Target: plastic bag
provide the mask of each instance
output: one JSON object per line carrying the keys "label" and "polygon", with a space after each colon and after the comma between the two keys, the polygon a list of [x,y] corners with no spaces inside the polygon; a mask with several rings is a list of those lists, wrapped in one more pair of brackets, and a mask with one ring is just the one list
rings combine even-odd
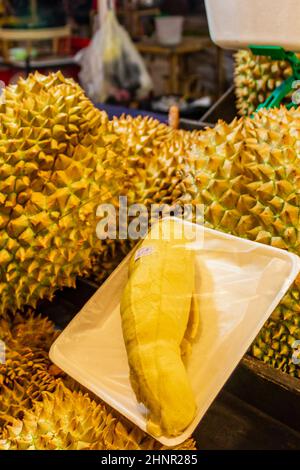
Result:
{"label": "plastic bag", "polygon": [[134,98],[141,98],[149,93],[152,88],[152,81],[147,71],[143,60],[134,45],[129,35],[123,27],[119,24],[113,11],[109,11],[103,24],[94,36],[89,46],[81,51],[76,55],[75,59],[81,66],[81,71],[79,77],[82,85],[91,99],[97,102],[103,102],[112,97],[119,101]]}

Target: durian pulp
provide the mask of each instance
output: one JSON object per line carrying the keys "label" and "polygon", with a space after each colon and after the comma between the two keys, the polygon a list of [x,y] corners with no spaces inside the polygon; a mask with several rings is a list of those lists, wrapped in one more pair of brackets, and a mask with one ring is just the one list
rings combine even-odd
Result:
{"label": "durian pulp", "polygon": [[123,333],[129,362],[131,383],[137,397],[148,409],[147,428],[152,435],[158,436],[162,434],[169,436],[179,435],[191,422],[194,417],[196,409],[195,399],[182,357],[187,353],[198,324],[198,312],[192,301],[195,281],[195,252],[187,246],[187,240],[176,232],[180,224],[172,222],[170,236],[165,240],[160,232],[159,238],[152,238],[153,234],[151,231],[131,258],[129,270],[129,279],[121,298],[121,312]]}

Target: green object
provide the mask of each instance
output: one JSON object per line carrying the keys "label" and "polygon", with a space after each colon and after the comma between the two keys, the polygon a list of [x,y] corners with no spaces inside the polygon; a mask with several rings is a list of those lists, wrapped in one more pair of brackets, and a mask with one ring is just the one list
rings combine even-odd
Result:
{"label": "green object", "polygon": [[[26,48],[18,47],[14,47],[16,48],[11,48],[9,52],[10,52],[10,57],[12,60],[19,61],[25,61],[28,57],[28,50],[27,52]],[[38,51],[36,48],[32,48],[30,52],[30,58],[33,59],[37,57],[38,55]]]}
{"label": "green object", "polygon": [[[249,47],[254,55],[258,55],[269,56],[273,60],[283,60],[289,63],[292,68],[293,73],[290,77],[285,80],[282,84],[273,91],[271,95],[267,98],[265,102],[259,105],[256,110],[257,111],[263,108],[269,109],[272,108],[279,107],[285,97],[292,91],[294,82],[300,79],[300,61],[295,53],[291,51],[287,51],[283,48],[279,46],[266,46],[250,45]],[[292,102],[286,106],[289,109],[293,107],[297,107],[299,105]]]}

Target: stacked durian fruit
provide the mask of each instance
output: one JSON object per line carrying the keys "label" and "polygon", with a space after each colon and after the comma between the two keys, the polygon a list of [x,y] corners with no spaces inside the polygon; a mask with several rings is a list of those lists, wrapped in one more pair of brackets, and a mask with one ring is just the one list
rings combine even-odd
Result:
{"label": "stacked durian fruit", "polygon": [[[0,450],[91,450],[138,449],[157,450],[165,448],[120,416],[99,400],[91,396],[49,361],[48,352],[50,346],[58,334],[51,322],[29,312],[25,316],[17,315],[11,318],[1,319],[0,326],[0,336],[6,344],[6,361],[0,367]],[[195,449],[195,442],[191,438],[176,449]]]}
{"label": "stacked durian fruit", "polygon": [[285,61],[272,60],[266,56],[256,56],[249,50],[240,50],[235,55],[235,85],[236,103],[237,109],[240,115],[249,115],[253,113],[259,104],[263,103],[272,92],[286,79],[292,74],[291,66]]}
{"label": "stacked durian fruit", "polygon": [[[124,165],[124,144],[106,114],[96,109],[76,84],[59,73],[48,76],[35,74],[4,91],[0,108],[0,292],[1,296],[0,319],[0,339],[5,346],[5,361],[0,367],[0,449],[158,449],[163,447],[85,392],[71,378],[66,376],[49,361],[48,351],[57,334],[50,322],[36,315],[33,310],[39,300],[45,298],[51,299],[56,289],[66,286],[74,286],[76,276],[85,274],[92,266],[92,253],[105,251],[96,235],[96,209],[99,204],[107,201],[111,202],[127,181],[127,169]],[[194,441],[189,439],[180,448],[195,449]]]}
{"label": "stacked durian fruit", "polygon": [[[56,334],[49,322],[24,311],[35,306],[40,298],[51,298],[57,288],[74,285],[76,276],[89,274],[100,283],[136,242],[120,240],[99,241],[96,236],[96,208],[102,202],[112,202],[118,208],[118,196],[127,195],[129,204],[175,203],[203,204],[207,226],[299,254],[299,181],[300,111],[284,109],[261,111],[252,118],[242,118],[229,124],[220,121],[215,128],[197,132],[174,130],[152,119],[126,118],[108,120],[107,115],[94,107],[75,83],[58,73],[47,77],[36,74],[5,91],[0,109],[0,284],[1,305],[0,337],[7,345],[7,361],[1,368],[0,382],[1,448],[151,448],[157,444],[92,397],[83,394],[79,386],[54,367],[48,359],[48,349]],[[264,327],[252,347],[251,352],[256,358],[300,378],[300,367],[292,361],[294,341],[300,339],[299,278]],[[65,424],[61,432],[57,432],[60,410],[66,408]],[[185,446],[192,448],[195,444],[189,440]]]}

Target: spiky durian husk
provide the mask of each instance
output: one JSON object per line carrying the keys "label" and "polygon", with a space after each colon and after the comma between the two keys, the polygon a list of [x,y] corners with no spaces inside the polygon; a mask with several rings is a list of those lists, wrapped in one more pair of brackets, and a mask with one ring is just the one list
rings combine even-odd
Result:
{"label": "spiky durian husk", "polygon": [[6,347],[6,358],[4,363],[0,365],[0,428],[12,419],[10,417],[18,417],[23,415],[25,409],[29,409],[35,401],[41,399],[41,395],[43,391],[54,391],[58,383],[56,377],[51,372],[51,363],[45,350],[25,348],[22,352],[18,352]]}
{"label": "spiky durian husk", "polygon": [[215,129],[209,129],[200,134],[192,152],[194,169],[190,165],[185,183],[187,193],[192,193],[188,188],[196,189],[197,202],[202,202],[205,206],[205,217],[207,222],[215,228],[228,231],[238,236],[245,237],[299,254],[300,246],[299,229],[300,195],[298,187],[300,166],[298,156],[300,141],[299,137],[300,113],[298,109],[288,111],[283,107],[277,110],[261,110],[253,119],[249,118],[233,121],[230,125],[220,121]]}
{"label": "spiky durian husk", "polygon": [[22,352],[15,351],[8,347],[6,347],[5,354],[5,363],[0,365],[0,384],[3,384],[13,388],[14,384],[18,383],[23,386],[27,386],[30,382],[39,394],[41,388],[41,384],[45,383],[45,378],[47,378],[47,388],[52,381],[47,372],[51,365],[48,355],[44,350],[38,349],[24,348]]}
{"label": "spiky durian husk", "polygon": [[[132,425],[114,415],[104,404],[100,404],[90,399],[88,395],[81,392],[71,392],[61,382],[53,393],[43,392],[42,402],[36,402],[32,410],[26,410],[22,420],[18,419],[7,425],[0,441],[0,450],[76,450],[87,449],[92,450],[135,449],[157,449],[161,447],[157,442]],[[191,440],[187,440],[183,448],[195,449],[195,443]]]}
{"label": "spiky durian husk", "polygon": [[24,313],[18,312],[16,314],[0,318],[0,340],[4,341],[9,347],[17,351],[22,352],[25,347],[41,349],[47,352],[49,351],[51,345],[59,334],[54,325],[50,320],[36,313],[31,309]]}
{"label": "spiky durian husk", "polygon": [[97,245],[95,231],[96,224],[95,217],[96,207],[108,197],[122,174],[122,147],[106,115],[95,108],[77,84],[70,79],[65,79],[60,73],[44,76],[37,73],[24,80],[20,80],[16,86],[10,86],[5,89],[0,111],[0,283],[1,304],[0,312],[15,311],[25,305],[35,306],[38,299],[52,296],[55,290],[63,286],[74,286],[76,275],[84,274],[90,266],[90,255]]}
{"label": "spiky durian husk", "polygon": [[[161,205],[166,204],[172,205],[181,193],[179,188],[181,179],[180,167],[184,160],[184,156],[187,150],[193,143],[197,132],[178,131],[152,118],[147,118],[124,116],[119,119],[113,119],[113,131],[121,139],[124,149],[124,172],[121,189],[117,196],[127,196],[128,205],[143,203],[150,210],[151,204]],[[92,268],[90,277],[99,284],[111,273],[134,246],[136,241],[128,239],[124,240],[117,239],[103,241],[96,256],[92,259]],[[118,213],[119,203],[118,198],[113,198],[113,202]]]}
{"label": "spiky durian husk", "polygon": [[290,374],[291,375],[300,378],[300,368],[292,361],[292,356],[295,351],[293,347],[295,341],[300,339],[300,310],[299,297],[300,295],[299,286],[295,283],[285,296],[259,334],[251,348],[251,352],[253,356],[272,366]]}
{"label": "spiky durian husk", "polygon": [[253,113],[259,104],[263,103],[270,94],[287,78],[292,75],[292,70],[289,64],[285,61],[275,61],[265,56],[254,56],[250,50],[240,50],[235,55],[235,90],[237,101],[237,108],[240,115],[249,115]]}
{"label": "spiky durian husk", "polygon": [[[112,121],[113,130],[121,139],[127,154],[127,158],[138,156],[143,156],[147,155],[149,160],[152,158],[154,149],[171,140],[174,134],[174,132],[172,128],[151,117],[146,117],[138,116],[134,118],[128,115],[123,115],[119,118],[114,117]],[[137,165],[141,162],[137,159],[135,161]]]}
{"label": "spiky durian husk", "polygon": [[[140,143],[141,137],[136,129],[143,128],[140,117],[137,122],[131,118],[122,121],[122,136],[126,140],[126,124],[129,128],[129,142],[134,142],[136,146],[131,146],[131,152],[127,151],[125,155],[132,155],[131,159],[127,157],[127,189],[131,197],[131,202],[143,202],[147,204],[155,202],[166,202],[170,204],[179,201],[192,204],[203,203],[205,207],[205,219],[209,226],[263,243],[290,250],[299,254],[299,193],[298,189],[299,173],[298,155],[299,149],[299,112],[295,111],[288,112],[283,108],[279,110],[261,111],[254,119],[234,120],[231,124],[219,123],[216,128],[201,132],[188,133],[174,130],[166,135],[166,144],[162,139],[152,153],[143,153],[143,147]],[[299,319],[298,304],[299,289],[297,282],[287,295],[290,300],[288,307],[282,302],[255,342],[251,350],[254,356],[295,376],[299,376],[299,366],[292,363],[292,340],[299,339],[298,326]],[[98,266],[108,266],[112,269],[132,246],[110,240],[104,264],[100,256],[97,260]],[[280,335],[280,344],[278,352],[278,343],[272,339],[273,335]],[[158,128],[164,126],[157,123],[151,123]],[[115,120],[115,133],[119,123]],[[118,258],[113,258],[115,250],[118,254]],[[96,270],[95,278],[101,282]]]}
{"label": "spiky durian husk", "polygon": [[[165,143],[170,141],[173,135],[173,130],[168,126],[152,118],[122,116],[118,119],[114,118],[112,122],[113,132],[118,136],[122,143],[124,150],[123,156],[124,160],[124,173],[123,184],[118,194],[111,201],[114,205],[118,215],[119,203],[119,196],[126,196],[128,199],[128,205],[143,202],[145,197],[145,184],[149,187],[153,186],[154,191],[158,193],[161,182],[161,176],[159,165],[159,150]],[[92,260],[92,266],[90,277],[99,284],[105,280],[134,246],[135,242],[131,240],[121,240],[117,238],[116,240],[104,240],[101,244],[97,253]]]}
{"label": "spiky durian husk", "polygon": [[[125,140],[128,125],[128,154],[132,157],[127,159],[127,188],[133,202],[166,202],[171,204],[179,200],[186,203],[204,203],[206,207],[205,220],[214,228],[225,230],[231,233],[299,253],[299,245],[297,241],[298,202],[295,200],[298,177],[293,176],[298,146],[298,113],[288,113],[283,109],[279,111],[262,113],[254,119],[254,129],[250,121],[235,121],[229,125],[222,123],[212,130],[190,133],[164,130],[164,125],[151,121],[151,125],[157,128],[166,139],[157,141],[157,147],[144,153],[139,129],[146,133],[145,128],[148,121],[140,118],[136,121],[131,118],[121,120],[120,129]],[[293,375],[299,375],[299,367],[292,363],[292,339],[298,339],[297,327],[299,319],[297,300],[298,290],[297,284],[289,293],[291,301],[288,309],[282,302],[271,319],[272,331],[282,332],[283,323],[285,334],[281,334],[281,344],[279,350],[274,351],[279,346],[271,339],[269,323],[262,331],[251,350],[255,356]],[[132,246],[129,242],[109,241],[104,263],[100,256],[96,261],[96,265],[109,267],[106,274],[115,267]],[[219,165],[225,165],[225,160],[235,158],[235,167],[242,152],[249,157],[249,164],[242,164],[234,170],[239,176],[234,192],[228,184],[229,177],[223,182],[218,177]],[[195,174],[193,168],[202,166],[200,156],[210,168],[206,175],[206,181],[209,185],[199,200],[199,174]],[[277,196],[273,199],[271,207],[267,207],[266,202],[274,196],[272,177],[278,180]],[[250,199],[243,191],[243,185],[248,179],[253,190]],[[272,154],[263,167],[264,155],[272,150]],[[269,228],[269,218],[273,214],[274,227]],[[118,134],[118,121],[115,119],[114,129]],[[281,211],[282,226],[276,211]],[[102,281],[96,270],[95,280]],[[295,188],[288,195],[290,185]],[[222,196],[229,208],[224,207]],[[284,354],[288,340],[288,352]],[[286,317],[292,317],[291,321],[286,321]],[[257,203],[256,192],[260,193]],[[234,207],[238,200],[240,206]],[[205,177],[204,170],[200,176]],[[274,74],[276,68],[273,62]]]}
{"label": "spiky durian husk", "polygon": [[32,399],[27,395],[26,390],[22,386],[17,383],[15,383],[13,388],[9,388],[8,386],[4,385],[0,385],[0,439],[5,425],[11,422],[13,418],[20,418],[23,416],[24,410],[29,409],[32,405]]}
{"label": "spiky durian husk", "polygon": [[32,406],[33,401],[39,399],[42,391],[46,390],[52,391],[56,388],[56,376],[63,376],[63,374],[54,369],[52,364],[48,357],[48,352],[52,343],[56,338],[59,332],[55,330],[53,323],[30,310],[22,315],[18,313],[14,316],[0,319],[0,340],[4,342],[5,348],[5,362],[0,365],[0,422],[5,423],[10,416],[16,417],[23,412],[25,408]]}
{"label": "spiky durian husk", "polygon": [[31,311],[24,315],[18,314],[7,319],[2,318],[0,322],[0,338],[5,344],[5,362],[0,365],[0,435],[5,425],[12,422],[12,418],[22,418],[25,411],[31,409],[36,401],[41,400],[43,391],[53,392],[61,381],[75,390],[80,390],[80,385],[64,373],[50,361],[48,354],[51,345],[58,335],[52,322]]}
{"label": "spiky durian husk", "polygon": [[[38,316],[30,312],[27,318],[23,316],[13,317],[5,323],[2,318],[0,333],[5,332],[7,341],[16,349],[6,347],[6,362],[0,366],[0,449],[79,449],[83,448],[92,449],[164,449],[159,444],[97,399],[89,397],[87,393],[82,393],[80,385],[53,365],[48,357],[47,350],[56,336],[53,323]],[[176,448],[185,449],[195,449],[195,442],[191,438]],[[29,337],[32,341],[32,349],[26,347],[23,341],[27,344]],[[13,324],[10,335],[6,334]],[[20,335],[21,330],[25,336]]]}
{"label": "spiky durian husk", "polygon": [[54,391],[57,385],[57,381],[58,377],[64,377],[63,373],[57,369],[55,369],[48,356],[49,349],[58,334],[51,322],[30,310],[24,315],[18,314],[14,316],[0,319],[0,338],[3,342],[5,346],[5,360],[0,366],[0,425],[3,425],[13,417],[17,417],[23,414],[24,410],[30,408],[35,401],[41,398],[42,391]]}

